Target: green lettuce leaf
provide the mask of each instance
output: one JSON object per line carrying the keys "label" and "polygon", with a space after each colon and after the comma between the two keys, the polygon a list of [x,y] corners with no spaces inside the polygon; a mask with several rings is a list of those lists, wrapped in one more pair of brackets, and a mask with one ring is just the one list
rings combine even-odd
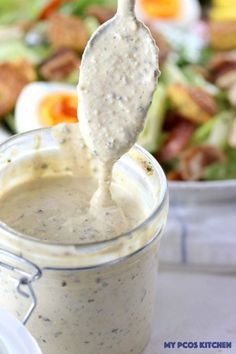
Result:
{"label": "green lettuce leaf", "polygon": [[88,6],[95,5],[107,7],[115,7],[116,5],[116,1],[114,0],[76,0],[78,1],[74,1],[63,4],[60,8],[60,12],[66,14],[74,15],[83,16]]}
{"label": "green lettuce leaf", "polygon": [[186,66],[186,67],[182,69],[184,74],[187,79],[189,84],[200,88],[206,91],[210,94],[214,96],[215,96],[219,95],[220,91],[220,89],[216,86],[208,81],[207,81],[190,66]]}
{"label": "green lettuce leaf", "polygon": [[210,120],[202,125],[199,126],[194,132],[190,141],[190,145],[198,145],[203,143],[206,142],[216,122],[216,118],[214,118]]}
{"label": "green lettuce leaf", "polygon": [[10,131],[10,132],[14,134],[16,133],[15,120],[14,113],[12,112],[8,114],[4,119],[4,121],[6,125]]}
{"label": "green lettuce leaf", "polygon": [[187,78],[184,74],[182,70],[182,69],[179,68],[177,64],[172,61],[167,61],[162,69],[161,80],[162,81],[167,85],[169,85],[173,83],[180,83],[184,85],[187,85],[189,82]]}
{"label": "green lettuce leaf", "polygon": [[100,25],[98,21],[95,17],[90,16],[86,16],[83,21],[86,27],[89,34],[90,35],[92,35],[96,30],[99,26]]}
{"label": "green lettuce leaf", "polygon": [[27,59],[34,64],[38,64],[39,63],[43,60],[49,55],[51,51],[49,47],[48,46],[44,46],[28,47],[27,46],[23,40],[19,39],[12,39],[14,40],[4,41],[0,41],[0,62],[9,61],[20,59]]}
{"label": "green lettuce leaf", "polygon": [[216,118],[210,134],[207,140],[207,144],[213,145],[221,149],[225,149],[227,146],[228,139],[233,120],[234,116],[233,112],[228,111],[224,111],[226,112],[221,112]]}
{"label": "green lettuce leaf", "polygon": [[144,129],[139,137],[138,142],[149,151],[153,153],[157,151],[159,147],[161,142],[162,132],[162,127],[166,112],[167,108],[167,91],[165,86],[161,83],[159,83],[153,97],[152,103],[147,114]]}
{"label": "green lettuce leaf", "polygon": [[11,24],[21,21],[31,20],[35,19],[40,11],[43,7],[48,1],[49,0],[0,0],[0,25],[4,25]]}
{"label": "green lettuce leaf", "polygon": [[236,149],[230,149],[226,152],[227,158],[226,162],[222,163],[217,163],[213,164],[210,166],[206,167],[205,171],[204,172],[204,179],[207,180],[219,180],[232,179],[236,179]]}

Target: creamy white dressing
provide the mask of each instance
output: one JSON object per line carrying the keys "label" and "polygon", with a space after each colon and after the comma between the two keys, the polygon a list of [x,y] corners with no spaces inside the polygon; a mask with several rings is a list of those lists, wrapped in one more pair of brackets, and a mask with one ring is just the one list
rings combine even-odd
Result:
{"label": "creamy white dressing", "polygon": [[[13,188],[1,198],[1,204],[5,206],[0,209],[0,219],[10,227],[19,231],[24,234],[30,235],[38,239],[53,241],[61,243],[85,243],[101,241],[115,237],[119,235],[121,226],[116,219],[117,215],[117,211],[116,207],[99,208],[90,210],[90,200],[92,195],[96,189],[97,183],[93,177],[87,176],[64,176],[54,177],[56,176],[33,179]],[[113,183],[112,192],[115,202],[123,212],[124,216],[124,226],[127,229],[132,229],[145,219],[145,213],[142,207],[137,203],[135,198],[131,195],[121,186]]]}
{"label": "creamy white dressing", "polygon": [[[120,0],[117,15],[110,21],[101,27],[91,39],[85,51],[82,62],[78,89],[79,99],[79,125],[62,125],[53,129],[53,134],[60,147],[61,159],[67,162],[67,167],[71,172],[73,176],[77,176],[77,189],[75,180],[62,178],[58,178],[54,180],[30,181],[19,187],[20,193],[16,188],[5,196],[3,200],[5,206],[0,215],[2,219],[12,227],[24,233],[44,239],[51,239],[55,233],[58,242],[82,243],[106,240],[128,231],[140,223],[146,215],[133,206],[138,204],[134,195],[132,201],[120,191],[115,193],[111,186],[113,165],[134,144],[142,128],[147,110],[150,104],[153,92],[155,88],[159,71],[157,67],[157,50],[149,31],[143,24],[136,19],[134,12],[134,1]],[[11,208],[18,201],[22,206],[20,215],[11,215]],[[93,178],[83,179],[79,177],[82,171],[92,168]],[[44,211],[34,217],[37,208]],[[26,219],[21,215],[31,215],[31,217]],[[98,189],[94,182],[98,179]],[[52,203],[57,207],[52,211]],[[36,155],[35,162],[40,157]],[[36,189],[33,194],[33,185]],[[68,184],[70,192],[68,195]]]}
{"label": "creamy white dressing", "polygon": [[[84,219],[88,221],[94,232],[92,236],[93,241],[100,241],[115,237],[133,228],[145,217],[137,212],[137,218],[131,222],[131,215],[127,214],[126,209],[134,210],[121,193],[121,198],[114,196],[112,185],[112,175],[114,163],[133,146],[143,127],[146,114],[151,102],[152,96],[156,86],[159,72],[157,49],[149,30],[136,18],[134,10],[135,0],[119,0],[117,15],[98,29],[89,42],[84,53],[81,65],[78,89],[79,101],[79,125],[63,125],[53,129],[53,134],[60,147],[61,160],[67,164],[67,168],[73,176],[78,177],[78,185],[82,184],[79,178],[82,171],[92,170],[93,177],[83,182],[83,187],[76,190],[74,183],[70,183],[73,196],[78,201],[77,210],[71,210],[72,217],[67,218],[66,228],[76,230],[74,238],[69,238],[71,242],[79,243],[78,234],[82,234],[82,239],[91,242],[91,232],[85,233]],[[0,217],[11,226],[32,236],[37,236],[39,229],[34,227],[35,221],[32,214],[31,221],[32,227],[25,228],[23,217],[18,223],[13,222],[14,213],[7,218],[10,212],[9,204],[13,198],[16,210],[19,206],[13,195],[19,194],[22,204],[21,209],[25,215],[31,215],[32,205],[39,203],[39,198],[44,195],[44,209],[47,209],[46,204],[50,205],[50,190],[47,197],[42,188],[48,189],[48,184],[53,182],[45,181],[26,181],[27,186],[19,185],[19,193],[16,186],[12,194],[7,194],[2,200],[4,202],[0,212]],[[54,192],[54,198],[56,205],[67,198],[66,190],[58,186],[58,193]],[[27,189],[31,190],[31,183],[42,183],[41,192],[37,194],[27,193]],[[36,152],[32,162],[36,167],[44,164],[42,155]],[[41,228],[44,240],[51,235],[47,236],[47,228],[53,232],[53,227],[50,223],[50,217],[45,228]],[[42,176],[42,170],[37,168],[32,176],[36,179]],[[98,187],[94,188],[93,179],[98,179]],[[63,241],[63,236],[57,233],[58,241]],[[62,218],[62,211],[58,211],[58,217]],[[133,196],[133,204],[138,203]],[[37,237],[42,237],[40,231]],[[18,165],[17,172],[21,171]],[[38,140],[36,150],[40,142]],[[59,183],[57,178],[55,185]],[[124,203],[119,202],[123,199]]]}
{"label": "creamy white dressing", "polygon": [[98,29],[89,42],[84,53],[80,70],[80,78],[78,87],[80,128],[84,140],[92,153],[98,158],[99,178],[99,188],[93,200],[91,205],[113,205],[110,187],[113,165],[122,155],[128,151],[135,142],[143,127],[144,121],[156,86],[159,73],[158,66],[157,49],[148,29],[135,17],[134,8],[135,0],[119,0],[117,15]]}

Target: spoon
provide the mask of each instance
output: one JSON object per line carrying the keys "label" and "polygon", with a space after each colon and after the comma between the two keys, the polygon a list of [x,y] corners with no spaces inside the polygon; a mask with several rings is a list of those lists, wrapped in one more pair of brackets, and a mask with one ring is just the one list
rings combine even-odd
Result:
{"label": "spoon", "polygon": [[118,0],[118,7],[116,15],[97,30],[88,43],[82,59],[78,89],[79,99],[79,116],[81,132],[86,144],[95,156],[104,163],[117,161],[136,141],[139,134],[142,130],[147,111],[151,103],[153,93],[156,87],[159,74],[158,65],[158,50],[148,28],[135,17],[135,0]]}
{"label": "spoon", "polygon": [[84,53],[81,64],[78,89],[79,101],[79,117],[81,134],[90,151],[97,157],[98,165],[98,178],[99,186],[90,203],[92,209],[96,212],[96,208],[115,208],[117,215],[117,222],[121,224],[124,218],[113,199],[110,191],[113,165],[123,154],[127,152],[136,141],[138,136],[142,130],[147,111],[151,103],[152,96],[156,86],[159,73],[158,66],[158,51],[150,32],[135,16],[135,0],[118,0],[118,7],[116,15],[97,30],[89,41]]}

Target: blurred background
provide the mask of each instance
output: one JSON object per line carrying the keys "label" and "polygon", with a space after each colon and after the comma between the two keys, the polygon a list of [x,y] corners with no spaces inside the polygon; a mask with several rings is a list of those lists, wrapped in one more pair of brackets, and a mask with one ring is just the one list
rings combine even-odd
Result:
{"label": "blurred background", "polygon": [[[235,294],[235,288],[236,246],[235,214],[236,186],[236,0],[137,0],[137,15],[149,28],[160,50],[159,63],[162,74],[146,119],[144,129],[139,138],[139,143],[151,152],[162,165],[169,180],[171,202],[168,226],[162,244],[160,257],[162,269],[159,286],[159,299],[157,319],[161,322],[154,334],[149,353],[164,353],[163,340],[187,340],[192,339],[232,341],[236,347]],[[0,0],[0,141],[4,140],[13,134],[64,122],[69,123],[78,122],[76,86],[78,81],[81,58],[87,42],[98,26],[113,16],[116,8],[116,0]]]}
{"label": "blurred background", "polygon": [[[137,14],[149,27],[160,50],[160,65],[162,73],[151,107],[148,113],[144,129],[138,141],[155,156],[164,168],[169,180],[180,181],[204,181],[236,179],[236,0],[137,0]],[[9,135],[45,126],[50,126],[63,122],[77,122],[77,100],[75,86],[78,82],[79,68],[82,54],[88,40],[98,26],[113,16],[116,8],[116,0],[0,0],[0,131],[3,140]]]}

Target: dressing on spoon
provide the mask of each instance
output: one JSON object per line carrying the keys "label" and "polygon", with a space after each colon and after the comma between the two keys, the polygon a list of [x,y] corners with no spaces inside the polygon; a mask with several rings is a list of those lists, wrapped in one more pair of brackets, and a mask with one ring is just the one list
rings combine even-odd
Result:
{"label": "dressing on spoon", "polygon": [[135,0],[118,0],[118,9],[116,15],[97,30],[90,40],[83,55],[80,71],[80,78],[78,87],[80,127],[81,133],[85,142],[90,150],[97,158],[99,175],[99,187],[91,202],[91,212],[98,207],[107,207],[117,209],[117,222],[121,222],[122,214],[113,201],[110,190],[113,165],[121,156],[129,150],[136,141],[139,134],[142,130],[147,111],[150,105],[153,93],[156,87],[159,74],[158,65],[158,53],[157,48],[148,28],[136,18],[134,10],[135,6]]}
{"label": "dressing on spoon", "polygon": [[[37,154],[33,159],[35,174],[31,180],[8,193],[2,192],[2,198],[1,219],[15,229],[30,235],[47,239],[56,236],[58,241],[74,242],[97,242],[113,238],[132,229],[145,219],[145,211],[138,195],[129,195],[128,182],[118,182],[115,176],[112,183],[112,169],[115,162],[132,147],[143,127],[144,120],[151,101],[153,92],[156,87],[158,74],[157,61],[157,50],[149,31],[144,25],[137,20],[134,14],[134,0],[120,0],[116,16],[97,31],[88,44],[82,62],[79,86],[79,110],[80,124],[56,126],[53,130],[53,135],[60,148],[60,166],[65,166],[70,176],[55,178],[39,178],[46,171],[35,167],[46,166],[48,170],[57,168],[53,157]],[[94,159],[99,173],[99,185],[97,189],[96,174],[92,173],[94,164]],[[26,172],[23,161],[20,168],[15,170],[20,175]],[[20,205],[19,214],[12,212],[14,205]],[[88,147],[96,158],[92,158]],[[24,219],[24,215],[31,216]]]}

